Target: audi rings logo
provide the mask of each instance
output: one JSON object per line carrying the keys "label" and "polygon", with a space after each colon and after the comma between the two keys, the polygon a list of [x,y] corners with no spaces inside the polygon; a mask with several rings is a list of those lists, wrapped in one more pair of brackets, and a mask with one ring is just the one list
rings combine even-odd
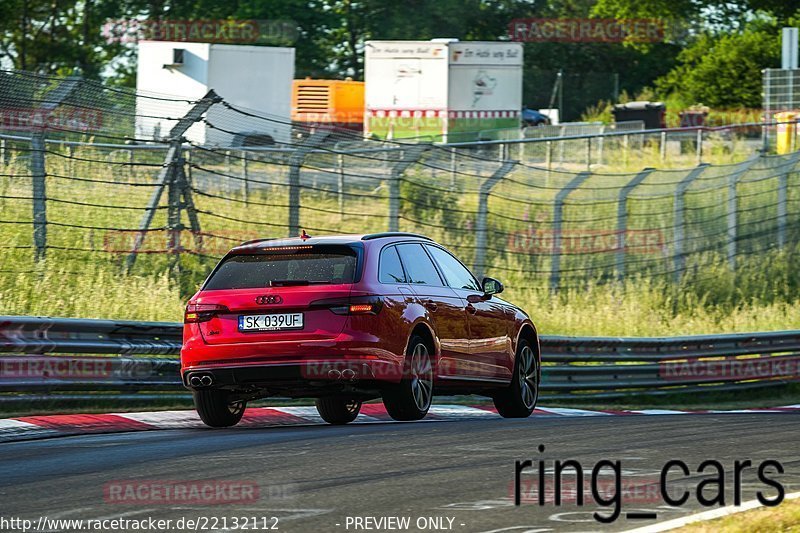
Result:
{"label": "audi rings logo", "polygon": [[283,301],[281,296],[277,295],[262,295],[255,298],[256,303],[261,305],[266,304],[279,304]]}

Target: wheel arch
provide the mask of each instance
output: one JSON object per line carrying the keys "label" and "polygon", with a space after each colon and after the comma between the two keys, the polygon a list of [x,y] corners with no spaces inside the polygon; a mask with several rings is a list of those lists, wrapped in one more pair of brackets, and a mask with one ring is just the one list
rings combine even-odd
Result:
{"label": "wheel arch", "polygon": [[523,323],[518,332],[514,348],[514,353],[516,354],[519,343],[523,339],[528,341],[535,352],[538,361],[537,368],[540,381],[541,379],[541,348],[538,333],[532,322],[527,321]]}
{"label": "wheel arch", "polygon": [[433,356],[438,361],[440,354],[440,345],[436,336],[431,327],[425,321],[419,321],[413,325],[409,334],[406,346],[405,354],[407,354],[410,341],[414,335],[418,335],[424,339],[433,349]]}

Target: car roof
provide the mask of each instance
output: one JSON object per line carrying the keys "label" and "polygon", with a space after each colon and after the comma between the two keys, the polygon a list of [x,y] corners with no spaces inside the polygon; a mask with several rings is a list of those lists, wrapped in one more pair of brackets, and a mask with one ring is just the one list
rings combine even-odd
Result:
{"label": "car roof", "polygon": [[430,238],[419,234],[404,232],[382,232],[384,233],[360,234],[350,234],[300,237],[269,239],[259,239],[248,241],[233,248],[231,252],[245,251],[249,250],[287,246],[292,246],[334,244],[351,244],[362,241],[368,241],[382,239],[391,239],[398,238],[417,239],[432,242]]}

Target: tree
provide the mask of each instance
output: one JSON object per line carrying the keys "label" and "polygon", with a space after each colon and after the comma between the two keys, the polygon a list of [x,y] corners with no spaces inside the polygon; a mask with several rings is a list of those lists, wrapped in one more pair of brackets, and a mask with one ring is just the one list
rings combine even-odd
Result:
{"label": "tree", "polygon": [[693,44],[681,51],[677,58],[678,64],[670,73],[656,81],[656,86],[662,93],[677,93],[686,101],[717,107],[761,107],[762,69],[780,66],[780,40],[777,28],[772,27],[717,35],[706,33],[700,36]]}

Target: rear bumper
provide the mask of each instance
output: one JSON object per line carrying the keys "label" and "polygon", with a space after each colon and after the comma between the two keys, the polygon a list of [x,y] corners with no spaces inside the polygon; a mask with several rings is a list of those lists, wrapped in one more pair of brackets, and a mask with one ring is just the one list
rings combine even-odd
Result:
{"label": "rear bumper", "polygon": [[304,384],[317,384],[321,385],[334,384],[357,384],[383,382],[388,383],[397,383],[402,377],[402,362],[350,357],[346,359],[310,358],[305,360],[281,361],[261,361],[245,364],[237,363],[202,365],[183,368],[181,374],[183,384],[188,388],[195,388],[190,382],[193,376],[210,376],[212,387],[255,388],[280,388]]}
{"label": "rear bumper", "polygon": [[181,354],[181,374],[184,385],[190,387],[191,374],[204,372],[211,376],[214,386],[225,386],[235,388],[303,388],[305,383],[314,386],[321,384],[378,382],[395,383],[401,381],[404,364],[404,347],[387,344],[381,337],[365,332],[347,330],[332,339],[320,339],[293,341],[249,342],[222,344],[208,344],[197,336],[185,336]]}

